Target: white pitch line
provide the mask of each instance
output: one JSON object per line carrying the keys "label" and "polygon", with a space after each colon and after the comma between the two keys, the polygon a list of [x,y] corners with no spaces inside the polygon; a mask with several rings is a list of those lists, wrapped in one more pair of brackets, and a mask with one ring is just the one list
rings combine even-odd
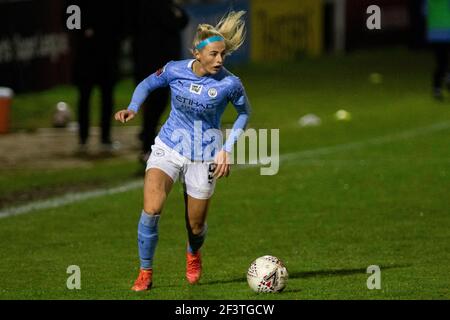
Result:
{"label": "white pitch line", "polygon": [[[345,150],[352,150],[362,148],[369,145],[378,145],[400,140],[409,139],[418,136],[432,133],[450,128],[450,122],[440,122],[429,126],[409,130],[393,134],[356,142],[345,143],[332,146],[319,148],[284,154],[280,156],[280,162],[293,160],[306,157],[321,155],[325,155]],[[32,202],[25,205],[9,208],[0,211],[0,219],[13,216],[30,213],[30,212],[44,209],[55,208],[89,199],[126,192],[138,188],[142,188],[143,184],[142,178],[127,183],[119,187],[98,189],[92,191],[67,194],[63,196],[41,201]],[[260,160],[260,165],[252,165],[239,166],[235,169],[243,169],[252,168],[268,163],[269,158]]]}
{"label": "white pitch line", "polygon": [[46,200],[33,202],[22,206],[14,207],[6,209],[0,212],[0,219],[6,217],[24,214],[28,213],[32,211],[44,209],[55,208],[65,205],[93,198],[100,197],[106,195],[111,195],[128,191],[138,188],[143,186],[143,180],[136,180],[127,183],[119,187],[104,189],[99,189],[91,191],[68,194],[63,195],[63,196]]}
{"label": "white pitch line", "polygon": [[280,162],[284,161],[313,156],[324,155],[340,151],[359,149],[369,145],[378,145],[390,143],[390,142],[403,140],[440,131],[445,130],[450,128],[450,120],[445,122],[440,122],[429,126],[403,131],[401,132],[383,136],[357,142],[346,143],[333,146],[319,148],[285,154],[280,156]]}
{"label": "white pitch line", "polygon": [[[359,149],[369,145],[378,145],[385,144],[390,142],[403,140],[440,131],[445,130],[450,128],[450,120],[445,122],[441,122],[428,126],[404,131],[397,133],[369,139],[357,142],[353,142],[324,147],[301,151],[293,152],[280,155],[280,163],[286,161],[295,160],[301,158],[306,158],[315,156],[326,155],[341,151]],[[259,158],[259,164],[247,165],[243,168],[265,165],[270,163],[271,157]]]}

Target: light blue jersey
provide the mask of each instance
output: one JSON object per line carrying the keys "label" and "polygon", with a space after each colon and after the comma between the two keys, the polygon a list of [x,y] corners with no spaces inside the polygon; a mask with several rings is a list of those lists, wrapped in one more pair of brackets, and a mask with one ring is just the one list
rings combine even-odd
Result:
{"label": "light blue jersey", "polygon": [[230,153],[233,146],[247,125],[250,112],[250,106],[240,79],[223,67],[217,74],[200,77],[195,74],[192,69],[193,59],[178,61],[172,61],[166,64],[163,68],[152,74],[141,82],[135,89],[128,109],[138,112],[140,106],[145,100],[150,92],[160,87],[171,86],[171,113],[159,132],[158,137],[168,146],[191,160],[211,160],[222,147],[223,142],[220,127],[221,117],[228,103],[232,103],[237,111],[238,115],[234,123],[231,133],[222,148]]}

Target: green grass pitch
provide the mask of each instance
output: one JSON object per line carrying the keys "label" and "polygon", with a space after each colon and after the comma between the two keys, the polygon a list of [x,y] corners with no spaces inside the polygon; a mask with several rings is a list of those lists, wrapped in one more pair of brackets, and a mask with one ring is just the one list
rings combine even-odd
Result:
{"label": "green grass pitch", "polygon": [[[179,183],[174,187],[166,204],[160,224],[160,236],[154,263],[154,286],[151,291],[140,293],[129,291],[138,271],[136,231],[142,204],[142,189],[86,200],[57,208],[35,211],[28,214],[0,219],[0,299],[323,299],[450,299],[450,293],[450,101],[441,103],[432,101],[430,85],[433,64],[430,54],[391,50],[386,52],[361,52],[342,57],[326,57],[287,64],[253,65],[234,69],[246,86],[253,110],[250,126],[256,128],[280,128],[280,154],[299,153],[282,161],[277,176],[261,176],[258,167],[232,169],[231,176],[218,182],[208,217],[209,232],[203,249],[204,273],[199,285],[189,286],[184,278],[186,237],[182,191]],[[52,169],[30,172],[19,169],[0,170],[0,192],[4,195],[20,192],[31,192],[33,188],[56,189],[85,183],[91,179],[115,186],[131,178],[136,167],[135,161],[99,161],[92,168]],[[246,269],[254,259],[265,254],[275,255],[286,263],[290,276],[285,292],[278,294],[254,294],[246,283]],[[17,99],[25,107],[16,113],[14,128],[31,126],[39,122],[31,94]],[[68,265],[78,265],[81,269],[81,290],[67,290]],[[365,271],[372,264],[381,268],[381,290],[369,290],[365,284],[370,275]],[[314,113],[323,119],[321,127],[301,128],[296,120],[306,113]],[[125,105],[132,89],[130,82],[124,81],[118,88],[119,101]],[[352,121],[339,123],[332,116],[339,108],[352,112]],[[52,89],[50,97],[67,94],[66,100],[75,100],[73,87]],[[382,74],[382,83],[374,84],[369,81],[370,73]],[[223,120],[230,123],[235,115],[230,107]],[[35,101],[50,101],[46,94],[37,94]],[[314,152],[321,148],[334,146],[329,152]],[[440,125],[439,130],[427,130],[436,124]]]}

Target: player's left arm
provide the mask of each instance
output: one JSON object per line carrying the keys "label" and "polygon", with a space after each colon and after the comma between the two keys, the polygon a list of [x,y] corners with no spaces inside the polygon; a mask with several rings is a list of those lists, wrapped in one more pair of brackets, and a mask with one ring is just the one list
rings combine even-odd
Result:
{"label": "player's left arm", "polygon": [[246,129],[251,112],[251,108],[244,88],[240,80],[236,78],[235,84],[229,94],[229,100],[235,108],[238,113],[231,131],[221,151],[217,154],[216,161],[216,169],[213,175],[217,178],[224,176],[228,176],[230,172],[230,163],[229,159],[233,146]]}

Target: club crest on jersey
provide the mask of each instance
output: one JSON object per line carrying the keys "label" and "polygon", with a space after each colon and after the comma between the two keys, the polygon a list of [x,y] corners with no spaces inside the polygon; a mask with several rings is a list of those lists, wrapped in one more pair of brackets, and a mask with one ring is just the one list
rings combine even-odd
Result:
{"label": "club crest on jersey", "polygon": [[165,153],[164,150],[160,149],[156,149],[154,152],[155,156],[160,157],[164,156]]}
{"label": "club crest on jersey", "polygon": [[202,90],[203,85],[191,84],[190,87],[190,92],[200,95]]}
{"label": "club crest on jersey", "polygon": [[208,96],[212,98],[215,98],[217,95],[217,90],[214,88],[210,88],[208,91]]}

